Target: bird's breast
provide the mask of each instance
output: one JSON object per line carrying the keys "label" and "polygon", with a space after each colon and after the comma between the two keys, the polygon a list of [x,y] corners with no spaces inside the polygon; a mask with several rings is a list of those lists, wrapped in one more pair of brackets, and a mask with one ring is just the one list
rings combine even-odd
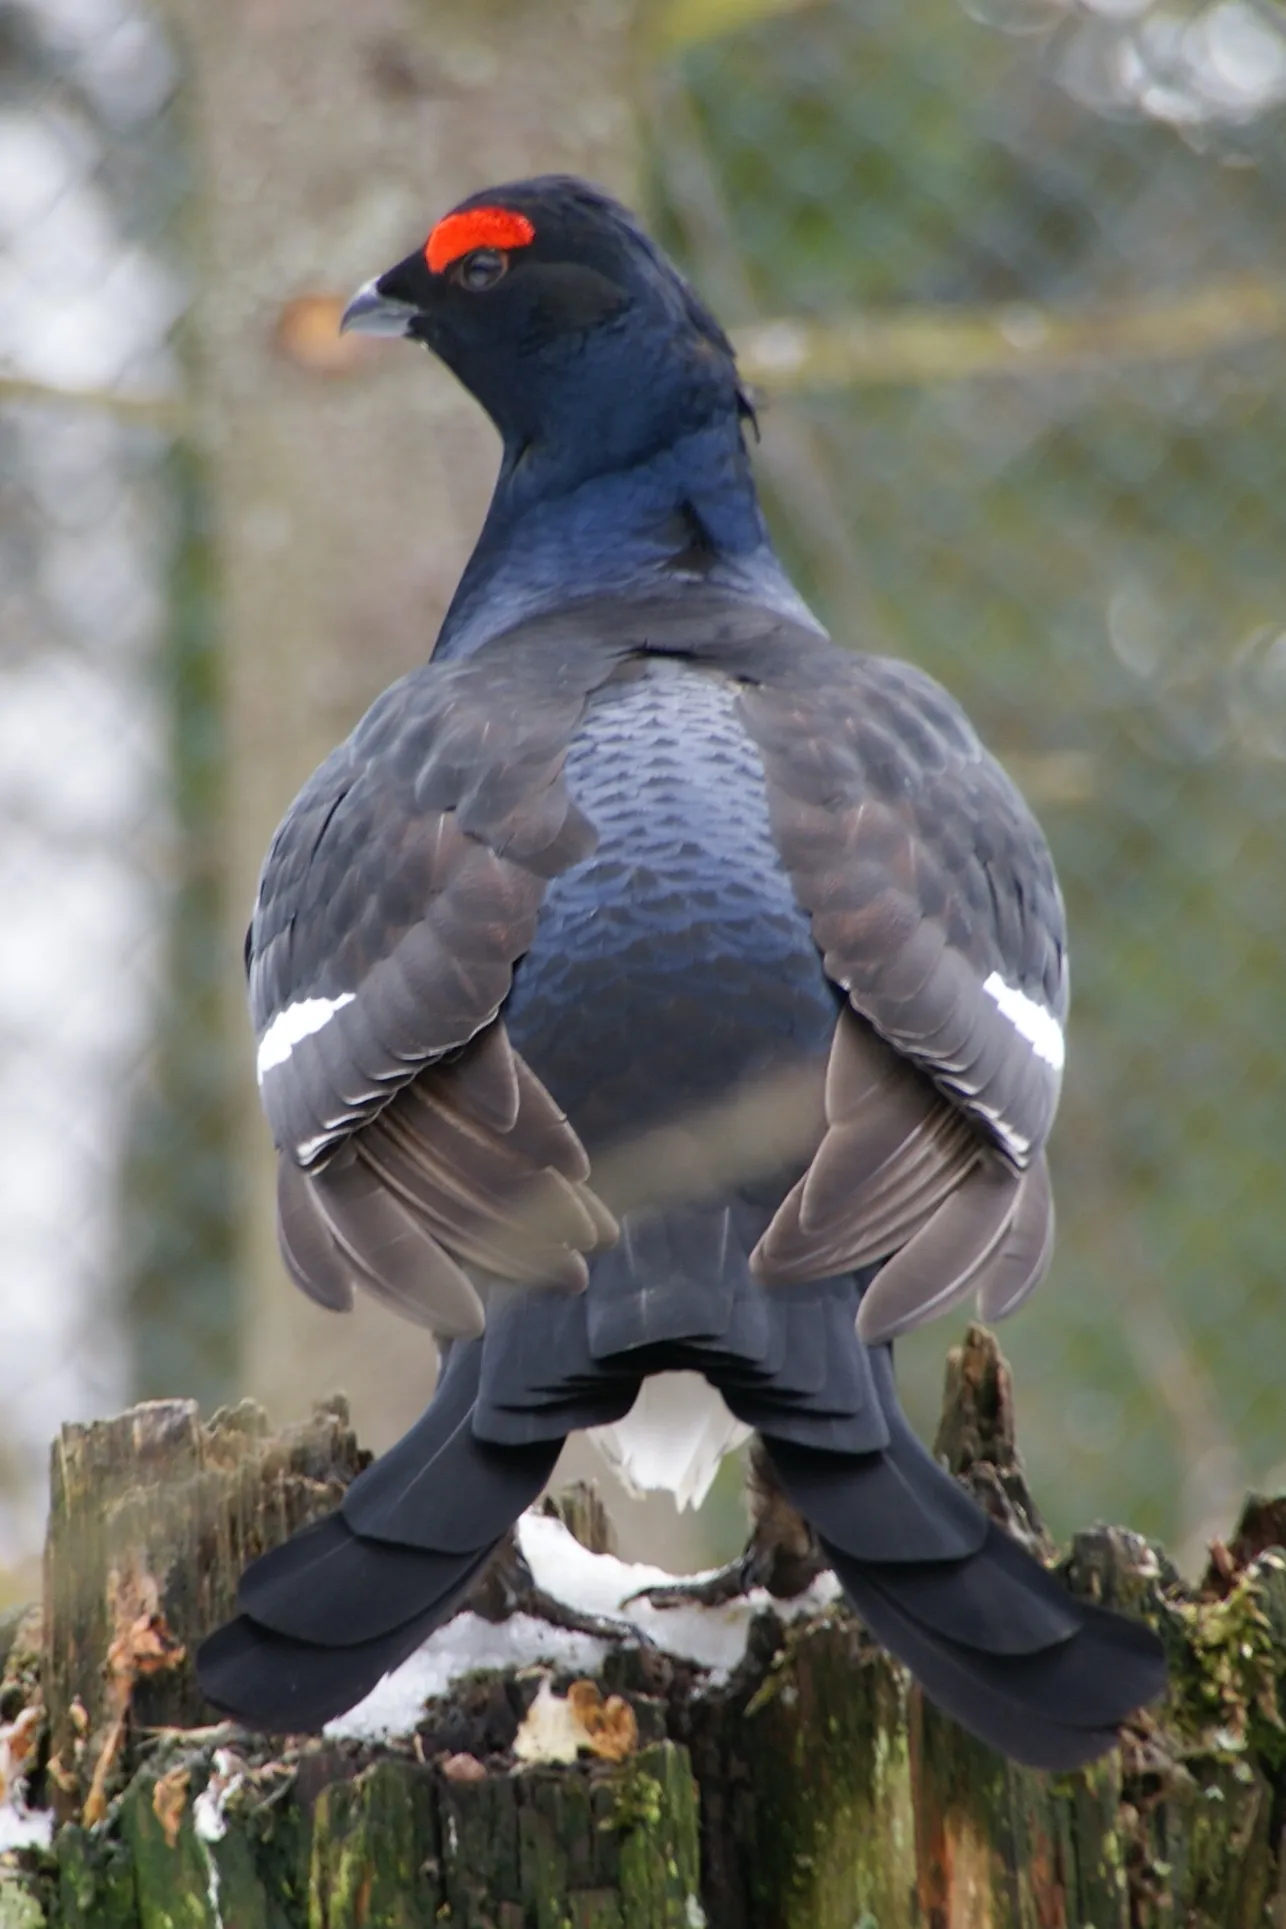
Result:
{"label": "bird's breast", "polygon": [[628,681],[607,686],[592,702],[566,758],[567,787],[598,833],[594,853],[550,884],[532,948],[518,966],[505,1018],[514,1043],[569,1114],[585,1141],[600,1145],[727,1096],[741,1080],[827,1051],[838,1004],[772,838],[763,763],[741,723],[736,685],[680,660],[657,658]]}

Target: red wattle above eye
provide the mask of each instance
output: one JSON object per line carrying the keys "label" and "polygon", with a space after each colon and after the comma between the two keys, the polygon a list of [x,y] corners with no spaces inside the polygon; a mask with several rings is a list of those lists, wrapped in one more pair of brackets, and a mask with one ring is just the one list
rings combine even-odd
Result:
{"label": "red wattle above eye", "polygon": [[440,273],[464,255],[480,248],[507,250],[531,244],[535,234],[533,224],[523,215],[503,208],[489,207],[461,211],[447,215],[434,228],[425,244],[424,255],[431,272]]}

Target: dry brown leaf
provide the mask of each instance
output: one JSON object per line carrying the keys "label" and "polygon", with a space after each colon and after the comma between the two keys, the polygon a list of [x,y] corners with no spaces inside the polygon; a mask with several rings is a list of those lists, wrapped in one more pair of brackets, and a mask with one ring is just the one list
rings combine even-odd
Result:
{"label": "dry brown leaf", "polygon": [[123,1713],[114,1720],[106,1736],[95,1766],[91,1783],[82,1813],[82,1821],[85,1827],[93,1827],[104,1818],[108,1804],[107,1789],[110,1774],[121,1752],[126,1732],[126,1721]]}
{"label": "dry brown leaf", "polygon": [[35,1703],[23,1709],[8,1726],[0,1730],[0,1739],[6,1752],[8,1765],[11,1770],[21,1769],[33,1754],[44,1717],[44,1709],[40,1703]]}
{"label": "dry brown leaf", "polygon": [[371,359],[372,341],[351,335],[341,336],[338,327],[346,304],[342,298],[326,293],[308,293],[286,301],[278,312],[273,338],[277,351],[294,364],[310,373],[332,376],[348,374]]}
{"label": "dry brown leaf", "polygon": [[615,1694],[604,1700],[596,1683],[586,1678],[573,1682],[565,1698],[555,1695],[545,1677],[515,1739],[514,1752],[519,1761],[572,1763],[583,1749],[605,1760],[620,1762],[638,1746],[637,1722],[629,1703]]}
{"label": "dry brown leaf", "polygon": [[152,1803],[154,1812],[161,1825],[168,1847],[173,1850],[177,1845],[182,1819],[187,1807],[191,1773],[188,1768],[180,1766],[172,1769],[158,1779],[154,1789]]}
{"label": "dry brown leaf", "polygon": [[170,1631],[163,1615],[159,1613],[141,1614],[119,1633],[110,1645],[107,1654],[107,1666],[110,1676],[127,1678],[130,1686],[140,1677],[166,1671],[179,1666],[186,1657],[186,1649]]}
{"label": "dry brown leaf", "polygon": [[120,1719],[127,1712],[137,1678],[177,1668],[186,1658],[186,1650],[169,1629],[161,1609],[158,1585],[154,1576],[133,1557],[125,1568],[113,1568],[108,1575],[107,1598],[114,1634],[107,1651],[108,1703],[111,1713]]}
{"label": "dry brown leaf", "polygon": [[614,1693],[604,1700],[596,1683],[587,1678],[572,1683],[567,1696],[575,1718],[585,1733],[587,1746],[595,1756],[618,1763],[635,1751],[638,1745],[637,1721],[629,1701]]}
{"label": "dry brown leaf", "polygon": [[[87,1827],[99,1822],[107,1810],[109,1780],[122,1752],[135,1683],[141,1678],[174,1669],[186,1661],[186,1648],[172,1633],[161,1610],[159,1584],[134,1550],[120,1566],[111,1568],[107,1577],[106,1604],[113,1632],[106,1655],[102,1746],[98,1750],[81,1818]],[[70,1711],[76,1761],[94,1746],[89,1713],[76,1701]],[[77,1781],[61,1761],[50,1771],[58,1785],[69,1793]]]}

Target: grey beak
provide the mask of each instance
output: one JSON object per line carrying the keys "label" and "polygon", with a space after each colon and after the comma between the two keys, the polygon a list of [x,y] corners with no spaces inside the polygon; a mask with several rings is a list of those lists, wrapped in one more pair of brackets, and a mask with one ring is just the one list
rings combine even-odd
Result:
{"label": "grey beak", "polygon": [[340,320],[339,333],[355,332],[376,336],[397,338],[406,336],[410,322],[418,312],[413,304],[378,292],[378,277],[363,284],[349,302]]}

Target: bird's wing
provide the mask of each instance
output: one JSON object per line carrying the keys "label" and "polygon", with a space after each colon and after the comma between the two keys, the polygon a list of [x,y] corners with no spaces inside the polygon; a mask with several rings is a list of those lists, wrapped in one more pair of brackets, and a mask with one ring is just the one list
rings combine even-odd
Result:
{"label": "bird's wing", "polygon": [[763,757],[774,837],[832,980],[849,994],[828,1065],[825,1134],[811,1166],[777,1212],[754,1256],[755,1269],[768,1282],[802,1281],[885,1257],[887,1261],[863,1302],[860,1331],[867,1341],[893,1337],[973,1290],[987,1318],[1009,1311],[1044,1275],[1052,1240],[1052,1206],[1043,1148],[1059,1097],[1067,994],[1063,910],[1046,841],[1010,780],[981,746],[959,709],[931,679],[903,663],[811,646],[742,685],[743,715]]}
{"label": "bird's wing", "polygon": [[586,1280],[583,1254],[615,1233],[610,1218],[583,1184],[589,1165],[573,1128],[509,1044],[499,1015],[516,963],[530,944],[547,880],[588,853],[595,835],[563,785],[563,760],[595,671],[571,650],[551,676],[548,657],[517,642],[501,655],[418,671],[391,689],[307,784],[277,833],[264,867],[246,953],[262,1098],[279,1152],[279,1238],[295,1281],[322,1305],[345,1308],[358,1284],[444,1336],[480,1331],[482,1303],[463,1267],[578,1289]]}

